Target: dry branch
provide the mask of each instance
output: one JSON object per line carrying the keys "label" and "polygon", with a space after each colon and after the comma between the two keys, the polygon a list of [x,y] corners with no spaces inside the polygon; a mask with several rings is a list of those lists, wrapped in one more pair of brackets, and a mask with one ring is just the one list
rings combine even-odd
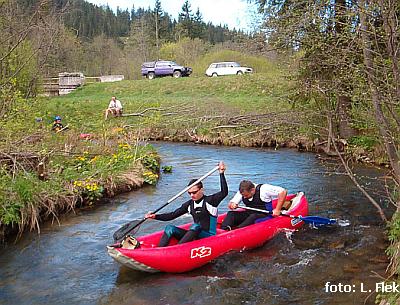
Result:
{"label": "dry branch", "polygon": [[388,221],[381,206],[375,201],[365,189],[363,186],[361,186],[355,177],[354,173],[353,173],[348,164],[344,159],[342,155],[342,153],[340,153],[335,141],[332,141],[333,147],[334,147],[336,152],[340,159],[342,164],[344,167],[348,176],[352,181],[357,188],[362,192],[375,207],[377,210],[382,220],[386,223]]}
{"label": "dry branch", "polygon": [[210,129],[212,130],[218,129],[231,128],[239,128],[244,126],[242,125],[218,125],[220,126],[216,126],[212,128]]}
{"label": "dry branch", "polygon": [[123,114],[121,115],[124,116],[139,116],[144,117],[146,112],[151,111],[165,111],[165,109],[156,107],[150,107],[152,108],[147,108],[142,111],[137,113]]}
{"label": "dry branch", "polygon": [[29,170],[36,169],[40,161],[40,157],[38,155],[31,153],[22,153],[24,152],[17,153],[13,152],[9,153],[3,152],[0,151],[0,165],[6,165],[11,172],[13,177],[15,177],[16,172],[19,170],[26,172]]}

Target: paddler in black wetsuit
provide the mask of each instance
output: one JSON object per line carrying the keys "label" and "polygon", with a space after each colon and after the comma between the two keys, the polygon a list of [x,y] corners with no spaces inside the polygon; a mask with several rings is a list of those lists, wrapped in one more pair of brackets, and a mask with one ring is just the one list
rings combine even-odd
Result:
{"label": "paddler in black wetsuit", "polygon": [[[228,194],[228,188],[224,173],[226,168],[222,160],[219,165],[221,191],[212,195],[204,195],[204,191],[202,182],[200,182],[188,190],[188,193],[191,197],[191,199],[182,204],[179,208],[172,212],[161,214],[155,214],[149,211],[144,217],[164,221],[172,220],[189,212],[192,215],[194,222],[188,230],[183,229],[169,224],[165,229],[158,246],[160,247],[164,247],[168,245],[171,238],[174,237],[179,240],[179,244],[191,241],[200,238],[208,237],[216,234],[217,218],[218,212],[217,207],[220,203]],[[193,183],[198,179],[192,179],[188,185]]]}
{"label": "paddler in black wetsuit", "polygon": [[[263,210],[266,210],[270,212],[272,216],[266,216],[266,214],[254,211],[244,210],[246,211],[229,211],[221,225],[221,229],[227,230],[231,230],[235,227],[240,228],[253,224],[259,219],[263,218],[267,219],[280,215],[282,207],[287,195],[287,190],[281,187],[268,184],[254,184],[249,180],[242,180],[239,186],[239,190],[229,202],[228,207],[233,210],[239,207],[239,203],[242,201],[246,206]],[[277,197],[277,204],[274,210],[271,201]]]}

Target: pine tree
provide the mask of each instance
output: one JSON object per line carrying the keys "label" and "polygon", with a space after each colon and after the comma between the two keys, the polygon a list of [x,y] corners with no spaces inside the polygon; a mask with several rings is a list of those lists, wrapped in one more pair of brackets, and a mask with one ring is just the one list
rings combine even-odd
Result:
{"label": "pine tree", "polygon": [[160,19],[162,16],[162,11],[161,4],[160,0],[156,0],[155,3],[154,13],[155,25],[155,35],[156,47],[158,53],[159,51],[159,35]]}
{"label": "pine tree", "polygon": [[197,8],[197,10],[193,19],[193,38],[199,38],[203,39],[204,37],[205,23],[203,22],[203,18],[201,13],[200,12],[199,8]]}
{"label": "pine tree", "polygon": [[182,12],[179,14],[178,21],[180,25],[181,35],[184,36],[188,37],[193,38],[193,16],[190,3],[186,0],[182,7]]}

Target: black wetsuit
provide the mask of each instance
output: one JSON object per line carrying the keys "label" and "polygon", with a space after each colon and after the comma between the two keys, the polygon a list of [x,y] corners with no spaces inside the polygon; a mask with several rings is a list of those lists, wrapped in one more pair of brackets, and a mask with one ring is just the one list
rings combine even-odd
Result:
{"label": "black wetsuit", "polygon": [[[247,210],[245,211],[230,211],[225,218],[221,225],[221,229],[228,230],[226,229],[231,229],[236,226],[239,228],[241,228],[255,223],[256,219],[269,217],[266,214],[255,211]],[[249,207],[254,208],[271,211],[272,213],[272,202],[265,202],[261,200],[260,193],[260,189],[263,184],[256,185],[256,190],[252,200],[251,200],[245,198],[241,198],[244,204]]]}
{"label": "black wetsuit", "polygon": [[55,122],[52,127],[52,130],[55,131],[59,131],[63,129],[65,127],[61,124],[63,123]]}
{"label": "black wetsuit", "polygon": [[217,207],[220,203],[228,194],[228,186],[223,172],[220,176],[221,191],[212,195],[204,195],[201,199],[194,201],[191,199],[187,201],[174,211],[169,213],[157,214],[155,217],[156,220],[167,221],[172,220],[189,212],[192,215],[194,223],[188,232],[185,230],[172,226],[167,227],[161,240],[159,246],[164,246],[168,244],[170,238],[173,236],[180,239],[187,233],[194,231],[190,234],[190,237],[184,239],[184,243],[194,239],[200,235],[200,237],[214,235],[216,234],[217,217],[218,215]]}

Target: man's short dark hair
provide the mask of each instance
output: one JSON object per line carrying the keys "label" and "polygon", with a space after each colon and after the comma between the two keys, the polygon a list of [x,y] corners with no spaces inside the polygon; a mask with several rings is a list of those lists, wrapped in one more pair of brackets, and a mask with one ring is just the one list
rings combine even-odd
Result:
{"label": "man's short dark hair", "polygon": [[[199,183],[195,184],[196,187],[197,185],[199,189],[203,188],[203,185],[201,181]],[[198,180],[199,179],[191,179],[188,184],[188,186],[192,184]]]}
{"label": "man's short dark hair", "polygon": [[239,185],[239,192],[242,193],[243,191],[250,192],[254,187],[255,189],[255,186],[251,181],[247,180],[242,180]]}

